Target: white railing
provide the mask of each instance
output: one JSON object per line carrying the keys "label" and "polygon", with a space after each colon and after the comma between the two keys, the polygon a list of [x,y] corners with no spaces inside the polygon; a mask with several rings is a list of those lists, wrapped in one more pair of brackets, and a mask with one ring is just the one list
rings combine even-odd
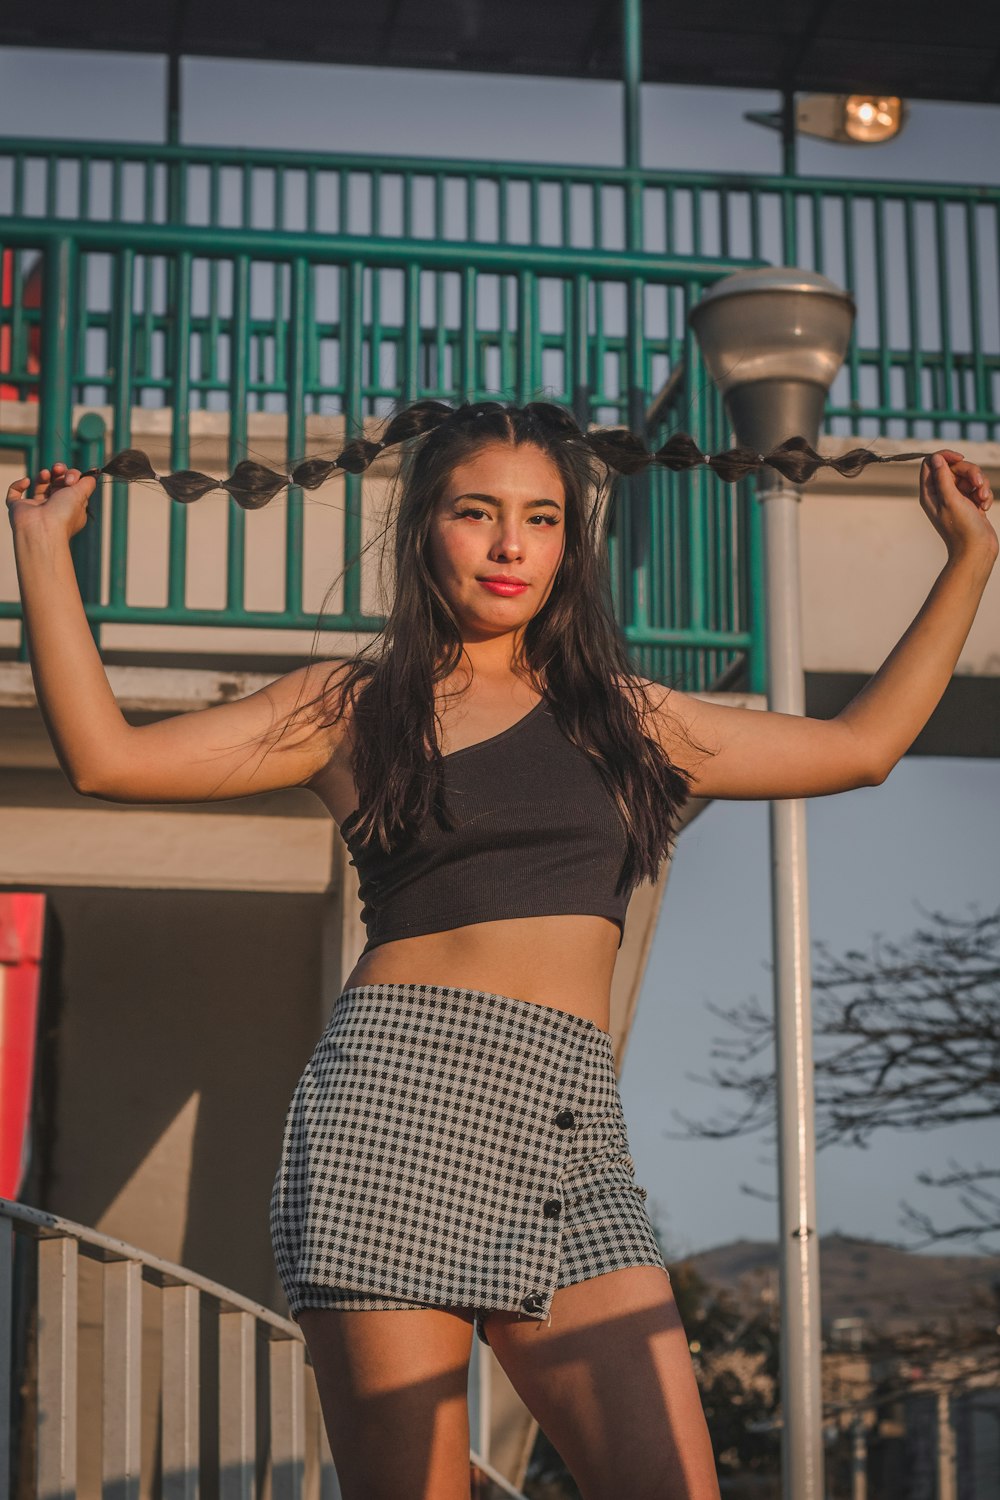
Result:
{"label": "white railing", "polygon": [[[12,1494],[46,1500],[71,1500],[100,1494],[102,1500],[140,1500],[146,1486],[157,1492],[147,1456],[153,1450],[162,1500],[341,1500],[306,1344],[297,1324],[203,1276],[69,1220],[0,1198],[0,1495],[13,1478]],[[473,1451],[470,1490],[477,1500],[522,1496]],[[81,1261],[87,1265],[87,1319],[81,1319]],[[99,1412],[100,1432],[94,1423],[78,1433],[78,1415]],[[143,1423],[157,1421],[160,1441],[150,1444]],[[89,1300],[100,1295],[96,1331]],[[82,1330],[86,1330],[89,1358],[81,1361]]]}

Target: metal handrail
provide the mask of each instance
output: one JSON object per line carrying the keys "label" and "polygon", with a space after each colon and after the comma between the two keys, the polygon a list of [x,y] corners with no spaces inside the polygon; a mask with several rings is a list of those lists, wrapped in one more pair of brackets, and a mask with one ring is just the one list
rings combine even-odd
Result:
{"label": "metal handrail", "polygon": [[[12,1433],[7,1421],[18,1354],[15,1327],[15,1277],[14,1237],[17,1232],[37,1241],[37,1494],[75,1495],[77,1468],[77,1367],[79,1254],[103,1265],[102,1478],[123,1500],[137,1500],[141,1463],[143,1283],[160,1288],[162,1322],[161,1463],[164,1500],[194,1500],[198,1493],[200,1460],[199,1399],[204,1374],[200,1340],[203,1298],[214,1304],[218,1319],[219,1461],[220,1495],[254,1496],[261,1465],[270,1466],[273,1500],[337,1500],[339,1490],[305,1340],[297,1323],[206,1276],[74,1221],[0,1197],[0,1476],[10,1473]],[[262,1333],[268,1350],[264,1371],[269,1417],[263,1444],[256,1429],[257,1334]],[[472,1449],[469,1464],[503,1496],[526,1499]]]}

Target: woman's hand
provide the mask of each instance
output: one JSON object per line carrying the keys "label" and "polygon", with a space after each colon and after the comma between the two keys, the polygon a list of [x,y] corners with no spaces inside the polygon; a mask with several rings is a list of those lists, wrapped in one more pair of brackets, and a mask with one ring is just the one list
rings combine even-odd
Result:
{"label": "woman's hand", "polygon": [[41,469],[34,486],[34,492],[29,494],[32,482],[28,477],[15,481],[9,488],[6,499],[11,527],[16,532],[22,527],[39,525],[52,526],[71,538],[84,528],[90,515],[87,504],[97,482],[96,475],[69,468],[62,462],[55,464],[51,470]]}
{"label": "woman's hand", "polygon": [[950,560],[970,555],[985,557],[991,566],[997,556],[999,543],[996,530],[986,514],[993,502],[992,492],[981,470],[954,450],[940,450],[922,462],[920,477],[920,504],[945,543]]}

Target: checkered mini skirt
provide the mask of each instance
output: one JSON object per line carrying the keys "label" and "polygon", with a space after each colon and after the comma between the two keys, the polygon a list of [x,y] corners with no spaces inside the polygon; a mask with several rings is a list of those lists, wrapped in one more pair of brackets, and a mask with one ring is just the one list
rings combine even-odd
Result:
{"label": "checkered mini skirt", "polygon": [[381,983],[345,989],[305,1068],[288,1108],[270,1206],[270,1229],[277,1270],[293,1319],[305,1307],[364,1309],[442,1307],[473,1318],[481,1341],[488,1342],[481,1318],[489,1311],[504,1310],[549,1323],[554,1290],[633,1264],[664,1266],[629,1150],[610,1035],[585,1018],[540,1004],[477,990],[404,983]]}

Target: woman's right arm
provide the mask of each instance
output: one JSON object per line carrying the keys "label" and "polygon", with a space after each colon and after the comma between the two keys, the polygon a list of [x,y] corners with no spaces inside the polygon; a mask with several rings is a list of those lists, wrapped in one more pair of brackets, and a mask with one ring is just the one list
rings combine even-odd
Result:
{"label": "woman's right arm", "polygon": [[145,726],[130,726],[115,699],[87,620],[70,554],[69,539],[86,524],[86,503],[96,483],[93,477],[57,464],[51,473],[42,470],[32,495],[30,480],[17,481],[7,496],[31,670],[40,711],[62,769],[76,790],[85,795],[120,802],[195,802],[235,798],[307,783],[328,763],[345,729],[342,719],[334,729],[322,729],[299,717],[268,753],[256,742],[297,706],[315,697],[329,679],[332,663],[316,662],[297,669],[237,702],[173,716]]}

